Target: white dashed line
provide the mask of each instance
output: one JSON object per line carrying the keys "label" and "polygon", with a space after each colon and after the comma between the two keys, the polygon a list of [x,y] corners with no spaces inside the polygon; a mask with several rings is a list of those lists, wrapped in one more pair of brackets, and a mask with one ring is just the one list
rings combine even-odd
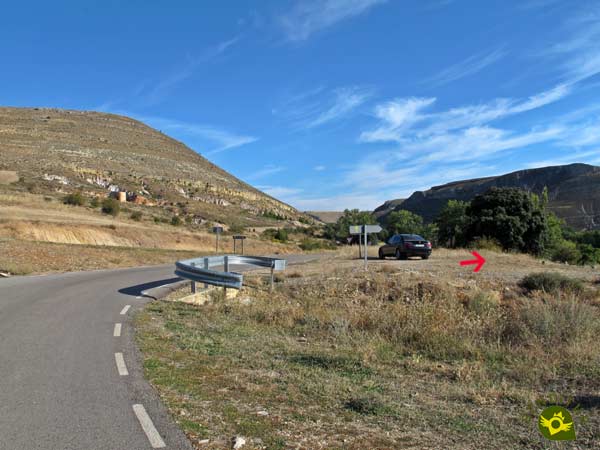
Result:
{"label": "white dashed line", "polygon": [[124,358],[122,353],[115,353],[115,359],[119,375],[121,376],[125,376],[129,375],[127,368],[125,364]]}
{"label": "white dashed line", "polygon": [[124,315],[127,314],[127,313],[131,306],[129,305],[127,305],[121,310],[120,315]]}
{"label": "white dashed line", "polygon": [[121,335],[121,330],[122,326],[121,323],[116,323],[114,327],[114,331],[113,336],[116,337],[120,337]]}
{"label": "white dashed line", "polygon": [[166,447],[165,443],[158,432],[153,423],[151,419],[147,413],[143,405],[139,404],[133,405],[133,409],[153,449],[154,448],[162,448]]}

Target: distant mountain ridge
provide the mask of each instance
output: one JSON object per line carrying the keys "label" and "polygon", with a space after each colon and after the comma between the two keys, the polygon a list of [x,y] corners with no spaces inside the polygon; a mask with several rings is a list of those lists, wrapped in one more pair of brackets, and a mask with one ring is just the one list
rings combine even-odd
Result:
{"label": "distant mountain ridge", "polygon": [[299,211],[245,183],[209,161],[182,143],[136,120],[115,114],[47,108],[22,108],[0,107],[0,171],[17,174],[22,183],[32,185],[39,193],[79,191],[89,195],[104,194],[111,189],[130,192],[165,208],[178,208],[179,212],[211,220],[231,222],[241,220],[250,225],[264,221],[265,217],[283,217],[293,220],[302,215]]}
{"label": "distant mountain ridge", "polygon": [[[600,167],[581,163],[522,170],[503,175],[453,182],[433,187],[428,190],[415,192],[404,201],[391,200],[376,208],[374,212],[379,221],[383,221],[392,211],[402,209],[421,215],[427,223],[433,221],[449,200],[457,200],[468,201],[492,187],[514,187],[539,194],[547,187],[549,195],[549,209],[562,218],[571,226],[578,229],[600,229]],[[393,202],[399,202],[395,206]]]}

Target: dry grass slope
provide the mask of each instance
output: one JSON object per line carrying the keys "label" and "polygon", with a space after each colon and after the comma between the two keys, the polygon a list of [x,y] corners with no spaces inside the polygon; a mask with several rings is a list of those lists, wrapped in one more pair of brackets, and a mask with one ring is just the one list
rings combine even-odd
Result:
{"label": "dry grass slope", "polygon": [[0,168],[0,185],[9,172],[16,173],[31,191],[47,194],[56,190],[106,192],[106,188],[100,184],[113,184],[124,190],[140,193],[156,202],[187,202],[189,211],[210,219],[230,222],[238,216],[259,216],[265,211],[292,218],[301,217],[295,209],[261,192],[226,172],[181,143],[138,121],[118,115],[93,112],[38,108],[5,108],[0,108],[0,148],[2,152]]}
{"label": "dry grass slope", "polygon": [[[249,438],[249,448],[440,449],[547,449],[536,427],[537,416],[546,403],[561,403],[573,409],[578,433],[577,448],[595,448],[600,422],[600,347],[596,344],[600,329],[600,300],[593,270],[545,264],[525,256],[486,254],[489,263],[479,275],[468,273],[456,263],[464,254],[457,251],[438,251],[430,261],[373,261],[367,274],[346,254],[291,269],[280,279],[275,293],[269,293],[260,274],[249,278],[250,285],[241,301],[216,298],[212,304],[202,307],[164,301],[152,303],[137,319],[139,341],[145,356],[146,373],[197,448],[225,448],[232,436],[240,434]],[[549,270],[580,279],[582,289],[563,286],[554,293],[524,290],[517,285],[523,274]],[[209,444],[197,444],[201,439],[210,439]]]}

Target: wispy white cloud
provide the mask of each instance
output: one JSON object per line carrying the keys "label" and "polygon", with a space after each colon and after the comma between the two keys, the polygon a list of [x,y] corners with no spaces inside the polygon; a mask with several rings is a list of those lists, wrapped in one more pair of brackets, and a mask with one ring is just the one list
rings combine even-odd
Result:
{"label": "wispy white cloud", "polygon": [[269,164],[260,169],[255,171],[248,175],[246,178],[250,180],[256,180],[264,178],[286,170],[286,167],[270,164]]}
{"label": "wispy white cloud", "polygon": [[569,150],[567,154],[559,155],[549,159],[538,160],[526,163],[526,168],[532,168],[543,167],[585,162],[592,164],[596,164],[600,163],[600,148],[591,151],[581,152],[573,152]]}
{"label": "wispy white cloud", "polygon": [[412,98],[397,99],[380,104],[375,107],[374,115],[379,119],[381,124],[374,130],[363,132],[359,139],[364,142],[376,142],[399,141],[404,132],[418,122],[422,121],[426,116],[421,112],[432,104],[437,100],[434,98],[422,98],[410,97]]}
{"label": "wispy white cloud", "polygon": [[385,3],[386,0],[305,0],[297,2],[290,12],[279,17],[279,23],[287,37],[288,41],[299,42],[307,40],[310,36],[322,30],[333,26],[339,22],[358,16],[366,12],[373,7],[379,4]]}
{"label": "wispy white cloud", "polygon": [[[458,179],[487,176],[496,173],[495,164],[508,152],[521,152],[521,159],[526,161],[526,151],[529,147],[540,144],[551,146],[554,154],[562,148],[576,149],[600,144],[600,119],[591,121],[589,114],[598,111],[590,108],[550,120],[527,129],[504,129],[493,124],[501,119],[534,110],[556,102],[568,96],[575,87],[570,84],[563,83],[524,99],[494,99],[486,103],[462,106],[440,111],[434,111],[436,98],[411,98],[397,99],[377,105],[374,112],[378,122],[374,128],[363,132],[358,139],[362,142],[375,142],[392,144],[384,151],[371,152],[369,157],[347,171],[343,177],[343,184],[366,194],[374,192],[389,192],[393,194],[387,198],[396,198],[408,195],[420,185],[427,189],[432,184],[440,184]],[[577,152],[578,156],[590,156],[583,151]]]}
{"label": "wispy white cloud", "polygon": [[518,8],[526,10],[535,9],[547,9],[554,6],[558,4],[564,4],[563,0],[527,0],[519,3]]}
{"label": "wispy white cloud", "polygon": [[541,52],[545,55],[555,59],[562,71],[566,83],[573,84],[594,76],[600,73],[600,7],[597,3],[591,2],[568,19],[564,27],[567,37],[563,39]]}
{"label": "wispy white cloud", "polygon": [[426,139],[456,130],[480,127],[485,124],[513,115],[522,113],[539,108],[560,100],[571,93],[571,86],[560,84],[546,91],[537,94],[523,100],[499,98],[483,104],[462,106],[443,111],[429,113],[425,111],[436,102],[436,98],[409,98],[397,99],[380,104],[375,107],[375,116],[379,119],[379,123],[373,130],[363,131],[358,139],[363,142],[395,142],[404,143],[408,141],[417,141]]}
{"label": "wispy white cloud", "polygon": [[167,75],[152,86],[145,86],[138,93],[145,105],[154,105],[161,102],[167,96],[172,92],[175,87],[191,77],[203,63],[206,63],[225,53],[231,47],[239,41],[239,36],[218,43],[215,45],[204,50],[200,56],[196,57],[188,56],[185,62],[174,69]]}
{"label": "wispy white cloud", "polygon": [[198,138],[213,144],[212,148],[202,152],[206,154],[214,154],[255,142],[258,138],[251,136],[234,133],[223,128],[211,125],[191,123],[172,119],[156,117],[141,116],[134,114],[127,114],[140,120],[154,127],[164,131],[193,138]]}
{"label": "wispy white cloud", "polygon": [[316,195],[303,189],[286,186],[260,185],[257,188],[269,195],[291,205],[297,209],[303,211],[338,211],[347,208],[357,208],[363,210],[372,210],[381,203],[381,198],[378,193],[366,194],[356,191],[349,191],[343,194],[321,195]]}
{"label": "wispy white cloud", "polygon": [[374,92],[371,88],[359,86],[347,86],[330,90],[320,87],[291,96],[279,107],[272,110],[274,115],[280,116],[290,123],[295,129],[310,129],[341,120],[348,117],[359,107],[372,98]]}
{"label": "wispy white cloud", "polygon": [[319,172],[326,170],[326,166],[322,165],[318,165],[314,167],[313,166],[313,170]]}
{"label": "wispy white cloud", "polygon": [[533,145],[558,139],[564,132],[563,127],[552,127],[541,129],[534,129],[520,133],[485,126],[468,128],[457,132],[438,135],[411,143],[402,148],[412,155],[424,155],[418,159],[423,162],[456,161],[469,161],[490,159],[502,151],[524,148]]}
{"label": "wispy white cloud", "polygon": [[497,62],[506,56],[507,52],[503,49],[497,49],[487,52],[482,52],[472,55],[461,61],[444,69],[437,74],[425,80],[424,83],[434,86],[440,86],[467,77],[471,76],[481,71],[487,67]]}
{"label": "wispy white cloud", "polygon": [[320,113],[312,120],[307,123],[307,128],[312,128],[341,118],[346,116],[359,106],[363,104],[366,100],[370,98],[372,94],[372,90],[353,86],[355,87],[345,87],[334,90],[334,99],[332,104],[325,110]]}
{"label": "wispy white cloud", "polygon": [[298,195],[304,191],[301,189],[288,187],[263,185],[264,186],[257,186],[258,189],[273,197],[288,203],[290,199],[294,199]]}

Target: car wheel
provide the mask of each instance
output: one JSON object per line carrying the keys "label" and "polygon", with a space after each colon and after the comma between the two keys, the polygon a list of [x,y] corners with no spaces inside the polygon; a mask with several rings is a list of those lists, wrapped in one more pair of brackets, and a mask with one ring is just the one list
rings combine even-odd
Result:
{"label": "car wheel", "polygon": [[384,258],[385,260],[385,257],[381,249],[380,249],[378,253],[379,259],[383,260]]}
{"label": "car wheel", "polygon": [[395,255],[398,260],[406,260],[407,258],[407,254],[400,251],[400,249],[397,249]]}
{"label": "car wheel", "polygon": [[429,259],[429,255],[426,255],[422,256],[422,259],[425,260]]}

